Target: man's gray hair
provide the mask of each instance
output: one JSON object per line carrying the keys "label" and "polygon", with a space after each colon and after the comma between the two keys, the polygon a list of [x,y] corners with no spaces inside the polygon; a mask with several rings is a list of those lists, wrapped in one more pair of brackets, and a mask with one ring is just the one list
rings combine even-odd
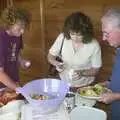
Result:
{"label": "man's gray hair", "polygon": [[[109,23],[111,20],[112,24],[113,24],[117,27],[120,27],[120,9],[118,8],[112,8],[114,9],[109,9],[102,18],[102,19],[106,19],[109,20]],[[114,20],[114,23],[113,22]]]}

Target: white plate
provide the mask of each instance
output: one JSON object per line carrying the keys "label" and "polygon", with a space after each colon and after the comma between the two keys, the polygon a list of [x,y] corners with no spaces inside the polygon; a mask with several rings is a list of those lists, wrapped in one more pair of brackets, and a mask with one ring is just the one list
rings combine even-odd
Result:
{"label": "white plate", "polygon": [[76,95],[76,99],[75,97],[76,103],[76,105],[79,106],[87,106],[92,107],[96,104],[96,100],[94,99],[87,99],[83,97],[81,97],[77,92]]}
{"label": "white plate", "polygon": [[79,94],[81,98],[82,97],[87,99],[96,100],[97,100],[101,98],[101,96],[84,96]]}
{"label": "white plate", "polygon": [[[80,96],[81,97],[85,98],[86,99],[97,100],[101,98],[102,96],[103,95],[95,96],[84,96],[78,93]],[[103,88],[105,89],[105,93],[109,92],[113,92],[109,89],[107,88]],[[83,89],[87,88],[88,87],[84,87]],[[81,87],[81,89],[82,89],[82,88]]]}
{"label": "white plate", "polygon": [[107,116],[105,112],[104,111],[97,108],[85,106],[79,106],[77,107],[71,111],[70,116],[70,120],[106,120],[107,118]]}

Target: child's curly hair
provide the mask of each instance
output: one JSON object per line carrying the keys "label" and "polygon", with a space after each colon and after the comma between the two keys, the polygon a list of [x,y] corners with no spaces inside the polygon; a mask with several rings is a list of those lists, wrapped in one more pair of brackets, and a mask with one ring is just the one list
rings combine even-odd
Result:
{"label": "child's curly hair", "polygon": [[6,28],[10,27],[12,25],[17,24],[15,23],[19,21],[22,22],[25,26],[25,27],[29,26],[31,18],[31,14],[25,9],[21,8],[23,9],[19,8],[17,8],[13,6],[8,8],[7,8],[1,13],[0,22],[0,26]]}

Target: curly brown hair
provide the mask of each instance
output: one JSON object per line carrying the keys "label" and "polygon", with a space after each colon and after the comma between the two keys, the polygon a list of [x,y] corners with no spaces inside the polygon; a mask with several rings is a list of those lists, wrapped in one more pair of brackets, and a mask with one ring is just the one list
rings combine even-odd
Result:
{"label": "curly brown hair", "polygon": [[8,8],[7,8],[1,13],[0,22],[0,26],[6,28],[10,27],[10,26],[15,24],[19,21],[23,24],[26,26],[24,27],[28,27],[30,23],[31,18],[31,14],[25,9],[21,8],[17,8],[13,6]]}
{"label": "curly brown hair", "polygon": [[75,12],[73,13],[67,17],[64,23],[63,31],[64,35],[67,39],[70,39],[70,33],[71,31],[77,33],[81,33],[79,34],[83,35],[83,43],[87,43],[91,42],[94,35],[92,22],[91,21],[89,17],[84,14],[80,12]]}

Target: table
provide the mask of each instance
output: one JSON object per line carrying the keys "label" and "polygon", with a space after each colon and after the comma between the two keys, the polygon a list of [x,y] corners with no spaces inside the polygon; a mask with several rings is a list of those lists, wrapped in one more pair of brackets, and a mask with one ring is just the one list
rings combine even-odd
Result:
{"label": "table", "polygon": [[47,114],[40,114],[39,111],[35,110],[35,108],[33,108],[28,104],[24,104],[26,105],[22,106],[21,115],[21,120],[70,120],[69,117],[69,115],[67,111],[64,106],[64,104],[61,105],[59,110],[55,112]]}
{"label": "table", "polygon": [[[59,110],[58,111],[45,116],[41,116],[40,114],[34,115],[34,118],[32,114],[33,114],[32,110],[29,105],[30,104],[26,104],[22,101],[24,100],[17,100],[15,101],[9,102],[8,104],[0,109],[0,120],[18,120],[18,118],[20,114],[20,108],[21,110],[21,114],[22,112],[21,117],[22,117],[21,120],[42,120],[40,119],[45,120],[69,120],[69,114],[68,114],[66,109],[65,108],[64,104],[61,105]],[[79,98],[79,97],[76,93],[75,99],[76,97],[76,104],[77,106],[81,105],[84,106],[82,105],[91,106],[91,107],[95,104],[94,100],[93,102],[86,100],[84,100],[84,104],[82,101],[81,103],[81,98]],[[44,118],[46,119],[43,119]]]}

